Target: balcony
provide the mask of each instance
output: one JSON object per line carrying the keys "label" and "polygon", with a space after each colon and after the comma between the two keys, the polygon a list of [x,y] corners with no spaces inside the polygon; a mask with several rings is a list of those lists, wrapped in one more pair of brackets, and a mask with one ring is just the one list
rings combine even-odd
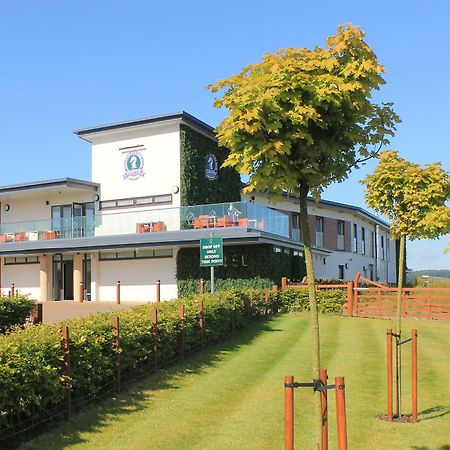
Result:
{"label": "balcony", "polygon": [[217,229],[228,227],[244,227],[262,231],[289,238],[289,225],[288,216],[275,210],[252,203],[242,202],[201,205],[173,208],[140,210],[131,212],[103,212],[96,216],[83,216],[59,219],[5,223],[0,225],[0,244],[11,242],[79,238],[153,232],[159,232],[208,228]]}

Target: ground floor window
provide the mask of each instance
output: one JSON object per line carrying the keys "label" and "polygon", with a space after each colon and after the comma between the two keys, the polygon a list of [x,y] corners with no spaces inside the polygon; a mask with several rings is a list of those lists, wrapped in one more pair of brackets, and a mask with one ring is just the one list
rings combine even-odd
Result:
{"label": "ground floor window", "polygon": [[35,264],[39,263],[39,258],[36,254],[35,256],[24,256],[8,257],[4,257],[4,264],[6,265],[27,264]]}

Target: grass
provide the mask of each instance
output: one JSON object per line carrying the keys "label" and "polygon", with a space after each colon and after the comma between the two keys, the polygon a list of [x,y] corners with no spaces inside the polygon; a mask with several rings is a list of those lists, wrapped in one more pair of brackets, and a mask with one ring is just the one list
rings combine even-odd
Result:
{"label": "grass", "polygon": [[[256,323],[222,346],[209,349],[180,364],[136,384],[118,397],[83,412],[54,431],[24,445],[23,449],[200,449],[283,449],[283,376],[293,373],[297,381],[311,381],[309,316],[304,314],[292,314],[277,317],[267,322]],[[377,418],[386,412],[385,373],[386,329],[394,326],[389,320],[381,320],[322,316],[321,320],[322,366],[327,368],[332,384],[334,376],[345,375],[349,449],[393,449],[450,450],[450,354],[448,346],[449,322],[404,321],[405,337],[413,327],[418,329],[419,355],[419,423],[388,423]],[[311,389],[296,389],[296,448],[313,449],[312,404]],[[409,381],[410,367],[410,348],[404,348],[404,413],[410,413]],[[329,391],[330,449],[336,449],[334,393]]]}

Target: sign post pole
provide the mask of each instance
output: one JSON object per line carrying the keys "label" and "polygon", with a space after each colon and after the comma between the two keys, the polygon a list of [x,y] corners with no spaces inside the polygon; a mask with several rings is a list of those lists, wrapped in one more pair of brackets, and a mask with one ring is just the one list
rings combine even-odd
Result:
{"label": "sign post pole", "polygon": [[211,293],[214,293],[215,289],[215,279],[214,266],[223,266],[223,242],[221,237],[215,237],[211,236],[210,238],[200,238],[200,267],[210,267],[211,285]]}

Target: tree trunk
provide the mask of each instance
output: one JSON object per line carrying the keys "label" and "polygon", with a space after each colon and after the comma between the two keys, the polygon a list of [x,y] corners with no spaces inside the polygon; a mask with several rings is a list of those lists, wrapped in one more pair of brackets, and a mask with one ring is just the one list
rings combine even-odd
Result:
{"label": "tree trunk", "polygon": [[397,334],[401,334],[401,311],[402,295],[402,291],[404,283],[404,270],[403,270],[405,263],[405,247],[406,239],[404,235],[400,236],[399,255],[399,269],[398,278],[397,301],[397,317],[396,330]]}
{"label": "tree trunk", "polygon": [[398,278],[397,295],[396,334],[397,332],[396,341],[397,346],[396,357],[396,394],[397,414],[400,419],[401,416],[401,391],[402,379],[401,374],[402,360],[401,345],[398,344],[401,342],[401,324],[402,294],[404,282],[405,253],[406,241],[405,235],[401,235],[400,239],[399,250]]}
{"label": "tree trunk", "polygon": [[[300,188],[300,224],[303,241],[308,285],[312,332],[312,372],[313,380],[319,380],[320,376],[320,339],[319,326],[318,309],[315,284],[315,279],[309,227],[307,208],[307,203],[308,185],[302,184]],[[315,392],[315,429],[316,443],[315,448],[321,449],[322,425],[321,398],[320,391]]]}

